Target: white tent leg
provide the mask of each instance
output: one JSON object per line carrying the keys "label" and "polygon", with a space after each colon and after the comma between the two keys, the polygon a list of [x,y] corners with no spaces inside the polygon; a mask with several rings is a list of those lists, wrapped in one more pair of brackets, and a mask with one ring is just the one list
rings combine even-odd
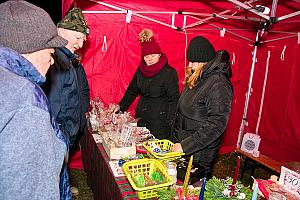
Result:
{"label": "white tent leg", "polygon": [[252,63],[250,75],[248,87],[248,90],[246,94],[246,98],[245,103],[243,117],[241,125],[239,131],[237,143],[237,147],[240,148],[241,144],[241,142],[244,132],[244,126],[247,125],[247,115],[249,103],[249,99],[250,99],[252,85],[254,70],[256,61],[256,57],[257,53],[258,43],[259,31],[257,31],[256,36],[255,42],[254,45],[254,50],[252,59]]}
{"label": "white tent leg", "polygon": [[256,128],[255,134],[256,133],[258,135],[259,126],[260,124],[261,118],[263,107],[264,101],[265,91],[267,82],[268,74],[269,64],[270,56],[271,52],[269,51],[268,50],[268,55],[266,63],[266,69],[265,74],[263,87],[261,100],[260,105],[260,107],[258,117]]}

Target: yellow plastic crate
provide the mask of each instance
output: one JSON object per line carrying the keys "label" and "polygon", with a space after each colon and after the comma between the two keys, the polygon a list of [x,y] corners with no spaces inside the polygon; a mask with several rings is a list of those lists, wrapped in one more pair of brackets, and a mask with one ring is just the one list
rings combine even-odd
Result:
{"label": "yellow plastic crate", "polygon": [[185,154],[181,152],[170,152],[163,154],[157,153],[152,151],[151,147],[155,142],[155,145],[160,147],[161,150],[170,150],[173,146],[175,144],[170,141],[165,139],[166,140],[154,140],[146,142],[143,143],[144,148],[153,156],[157,159],[170,160],[174,160],[179,158]]}
{"label": "yellow plastic crate", "polygon": [[[157,193],[159,189],[166,189],[173,184],[173,180],[171,176],[169,175],[165,166],[164,166],[158,161],[154,159],[138,159],[140,160],[135,160],[124,163],[122,167],[123,171],[134,190],[137,191],[137,196],[138,194],[139,199],[146,199],[156,197],[158,196],[158,193]],[[134,181],[133,182],[133,178],[136,174],[140,174],[142,173],[151,176],[154,171],[155,173],[155,171],[159,172],[163,177],[163,183],[149,186],[141,187],[137,187]]]}

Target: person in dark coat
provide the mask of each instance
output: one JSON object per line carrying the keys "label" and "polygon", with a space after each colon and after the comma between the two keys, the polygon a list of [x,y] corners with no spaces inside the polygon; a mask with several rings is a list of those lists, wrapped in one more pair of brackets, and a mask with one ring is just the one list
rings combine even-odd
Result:
{"label": "person in dark coat", "polygon": [[[59,128],[69,137],[70,143],[70,156],[77,151],[77,148],[79,144],[79,139],[83,132],[86,122],[85,113],[88,112],[90,92],[85,72],[83,67],[78,60],[78,56],[74,52],[82,47],[87,35],[89,34],[89,30],[82,13],[81,9],[77,8],[73,8],[57,25],[59,35],[68,41],[68,44],[64,47],[56,48],[54,55],[54,65],[49,70],[47,74],[47,81],[43,88],[49,100],[52,115],[54,116],[59,125]],[[76,187],[71,186],[71,191],[73,195],[78,195],[79,191]]]}
{"label": "person in dark coat", "polygon": [[78,141],[78,138],[81,134],[86,124],[85,114],[88,110],[89,102],[89,96],[90,92],[85,72],[83,67],[78,60],[78,56],[74,52],[82,47],[87,35],[89,34],[89,29],[83,17],[82,11],[78,8],[73,8],[58,24],[58,31],[59,35],[66,39],[69,43],[64,47],[56,48],[54,55],[54,65],[49,70],[47,74],[47,81],[43,88],[49,100],[51,108],[51,112],[59,124],[60,128],[65,134],[69,136],[70,144],[70,150],[75,152]]}
{"label": "person in dark coat", "polygon": [[138,126],[147,127],[154,136],[159,139],[165,139],[170,138],[171,132],[171,125],[174,120],[176,107],[179,96],[178,77],[176,70],[168,64],[167,56],[161,51],[161,49],[153,36],[152,30],[144,29],[139,35],[141,43],[142,59],[122,99],[119,104],[120,106],[120,111],[126,111],[137,96],[140,95],[140,99],[135,110],[135,114],[136,118],[141,118],[138,122]]}
{"label": "person in dark coat", "polygon": [[200,35],[192,39],[188,47],[187,58],[189,62],[187,69],[185,81],[185,87],[179,99],[176,113],[176,117],[172,137],[175,143],[172,150],[182,152],[188,155],[194,155],[194,160],[193,164],[203,167],[206,176],[210,176],[212,165],[220,146],[222,136],[226,128],[230,112],[233,93],[233,89],[230,79],[232,75],[229,53],[224,50],[215,52],[214,48],[208,40]]}

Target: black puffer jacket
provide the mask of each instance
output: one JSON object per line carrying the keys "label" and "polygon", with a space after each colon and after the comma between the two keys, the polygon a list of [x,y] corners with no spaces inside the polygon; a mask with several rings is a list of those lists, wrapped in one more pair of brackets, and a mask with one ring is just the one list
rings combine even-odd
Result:
{"label": "black puffer jacket", "polygon": [[124,96],[120,102],[120,111],[126,111],[130,105],[138,95],[140,95],[140,99],[136,108],[135,112],[136,118],[141,118],[138,123],[138,126],[143,126],[147,127],[156,138],[163,139],[170,138],[171,132],[171,125],[174,120],[176,107],[179,96],[178,79],[177,73],[175,69],[166,64],[159,73],[152,77],[147,78],[143,76],[139,68],[137,70],[131,82],[128,87]]}
{"label": "black puffer jacket", "polygon": [[177,108],[175,124],[174,125],[173,136],[174,142],[180,142],[184,152],[188,155],[194,154],[194,162],[203,166],[209,171],[212,163],[219,149],[221,141],[221,137],[226,128],[231,108],[231,104],[233,93],[232,85],[229,79],[232,75],[228,51],[219,51],[214,59],[208,63],[203,70],[202,77],[198,79],[198,83],[194,88],[190,89],[186,86],[180,97]]}

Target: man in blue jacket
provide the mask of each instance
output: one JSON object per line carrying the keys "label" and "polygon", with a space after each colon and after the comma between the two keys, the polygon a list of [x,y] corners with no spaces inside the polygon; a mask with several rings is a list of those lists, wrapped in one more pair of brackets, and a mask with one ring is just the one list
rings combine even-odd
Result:
{"label": "man in blue jacket", "polygon": [[[43,87],[45,92],[48,97],[50,103],[51,111],[58,123],[61,130],[69,137],[70,143],[70,155],[77,150],[78,142],[80,137],[84,131],[84,128],[86,124],[86,119],[85,114],[88,110],[89,104],[89,95],[90,93],[86,76],[85,71],[83,67],[78,60],[78,56],[74,53],[82,47],[87,35],[89,34],[89,30],[82,13],[81,9],[77,8],[73,8],[57,25],[59,35],[68,41],[68,44],[64,47],[56,48],[54,55],[54,65],[49,70],[47,74],[47,82]],[[74,195],[78,194],[78,189],[74,187],[70,187],[73,194]]]}
{"label": "man in blue jacket", "polygon": [[72,199],[71,195],[66,168],[63,167],[64,159],[67,154],[68,146],[68,141],[58,127],[54,119],[49,112],[49,107],[46,96],[39,85],[45,81],[45,75],[50,66],[54,62],[52,56],[55,48],[66,45],[67,41],[58,35],[55,25],[48,14],[44,10],[25,1],[15,0],[11,0],[4,3],[0,4],[0,22],[1,26],[0,31],[0,199],[11,200],[25,200],[29,199],[34,200],[49,199],[53,200],[64,199]]}
{"label": "man in blue jacket", "polygon": [[48,97],[50,104],[52,113],[64,133],[69,136],[70,142],[70,150],[72,151],[75,147],[79,132],[83,131],[84,127],[86,123],[85,114],[88,110],[89,102],[89,88],[85,72],[83,66],[78,62],[78,57],[74,52],[82,47],[87,35],[89,34],[89,29],[83,17],[82,11],[78,8],[73,8],[57,25],[59,35],[68,41],[68,44],[64,47],[56,48],[54,55],[54,65],[49,70],[47,74],[47,82],[43,87],[45,92]]}

